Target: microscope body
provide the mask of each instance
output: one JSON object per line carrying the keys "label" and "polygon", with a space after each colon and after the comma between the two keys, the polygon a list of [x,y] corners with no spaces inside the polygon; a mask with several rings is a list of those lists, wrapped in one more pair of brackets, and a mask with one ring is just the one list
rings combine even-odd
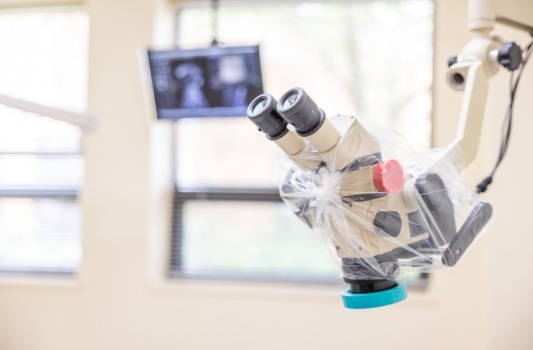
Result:
{"label": "microscope body", "polygon": [[[491,217],[492,209],[488,203],[478,201],[458,232],[455,225],[456,209],[444,181],[434,168],[429,167],[430,171],[419,171],[425,167],[405,165],[399,160],[384,155],[380,142],[356,117],[339,115],[329,119],[301,88],[290,89],[277,104],[271,95],[261,95],[250,104],[247,117],[285,152],[292,164],[280,186],[281,197],[295,214],[310,227],[318,231],[342,262],[343,278],[351,287],[342,294],[347,307],[361,308],[387,305],[405,298],[405,287],[400,281],[403,268],[409,267],[423,270],[435,266],[454,266]],[[376,303],[375,297],[384,295],[385,299]]]}
{"label": "microscope body", "polygon": [[[314,161],[314,168],[304,170],[311,171],[316,180],[309,182],[307,178],[295,183],[315,184],[317,179],[321,184],[318,188],[313,186],[311,189],[286,186],[282,187],[282,193],[286,193],[285,200],[291,202],[290,193],[309,191],[307,198],[325,202],[311,204],[341,211],[340,217],[334,216],[335,220],[328,220],[333,216],[322,213],[322,225],[326,223],[331,234],[331,241],[339,258],[351,258],[355,257],[364,259],[388,253],[397,247],[397,243],[408,244],[427,238],[427,234],[413,236],[410,232],[407,217],[411,213],[416,211],[417,205],[411,189],[404,190],[404,176],[401,165],[394,161],[393,167],[383,168],[383,164],[379,144],[353,116],[337,116],[330,119],[334,122],[340,121],[348,124],[347,128],[338,131],[342,134],[335,146],[324,152],[318,152],[319,156],[313,156],[312,151],[305,154],[300,154],[288,157],[294,164],[302,168],[302,159],[322,159],[322,162]],[[379,213],[390,213],[394,213],[389,225],[379,221]],[[361,242],[356,242],[346,235],[347,231],[356,233]],[[386,185],[378,177],[383,171],[387,171]],[[327,188],[327,181],[333,184],[335,188]],[[384,239],[388,237],[394,238],[395,243]],[[386,186],[393,187],[388,192]],[[290,180],[284,183],[291,184]],[[291,176],[299,176],[292,173]]]}

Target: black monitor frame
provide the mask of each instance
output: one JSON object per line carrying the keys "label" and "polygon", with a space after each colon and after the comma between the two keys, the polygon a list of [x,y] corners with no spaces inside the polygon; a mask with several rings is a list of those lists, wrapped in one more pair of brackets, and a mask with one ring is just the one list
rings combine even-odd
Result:
{"label": "black monitor frame", "polygon": [[239,46],[227,47],[215,46],[199,49],[148,50],[147,52],[152,88],[158,119],[202,118],[207,117],[230,117],[245,116],[248,104],[259,94],[263,93],[263,87],[260,61],[259,46]]}

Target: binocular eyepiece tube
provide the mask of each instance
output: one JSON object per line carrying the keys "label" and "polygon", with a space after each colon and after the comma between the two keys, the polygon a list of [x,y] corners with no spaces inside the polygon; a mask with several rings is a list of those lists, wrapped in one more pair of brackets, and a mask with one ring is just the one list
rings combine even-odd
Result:
{"label": "binocular eyepiece tube", "polygon": [[[303,151],[305,143],[301,137],[305,138],[319,153],[328,151],[336,145],[340,137],[338,132],[329,121],[324,113],[302,88],[297,87],[291,89],[284,94],[278,102],[269,94],[263,94],[255,98],[248,107],[247,116],[269,139],[277,143],[280,148],[287,154],[291,156]],[[298,135],[286,128],[289,123],[293,125]]]}
{"label": "binocular eyepiece tube", "polygon": [[276,111],[277,101],[269,94],[262,94],[253,100],[248,107],[247,112],[248,118],[258,127],[259,131],[263,132],[269,140],[273,141],[282,149],[284,153],[290,156],[293,156],[301,152],[305,146],[304,140],[295,133],[287,128],[288,122]]}
{"label": "binocular eyepiece tube", "polygon": [[293,88],[286,92],[281,98],[277,105],[277,111],[290,123],[294,126],[299,135],[305,137],[314,134],[322,125],[325,121],[325,114],[323,110],[319,109],[315,102],[307,95],[303,89],[299,88]]}

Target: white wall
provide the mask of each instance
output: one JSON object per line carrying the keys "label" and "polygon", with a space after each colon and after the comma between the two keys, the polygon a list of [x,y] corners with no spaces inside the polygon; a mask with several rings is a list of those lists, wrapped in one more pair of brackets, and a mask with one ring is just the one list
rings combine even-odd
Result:
{"label": "white wall", "polygon": [[[84,257],[79,277],[73,281],[46,279],[1,279],[0,284],[0,350],[165,349],[401,349],[527,349],[533,341],[527,327],[533,319],[532,304],[526,297],[532,294],[533,282],[527,279],[533,269],[528,257],[528,243],[533,243],[531,224],[518,222],[528,214],[527,183],[532,166],[527,163],[532,120],[527,119],[528,111],[533,110],[533,100],[527,98],[533,88],[533,71],[529,66],[518,99],[517,120],[509,157],[490,192],[498,215],[490,231],[456,268],[434,274],[429,292],[421,294],[412,293],[407,301],[384,309],[357,311],[343,309],[337,288],[230,283],[169,281],[164,278],[165,244],[168,239],[169,179],[164,170],[168,167],[168,127],[154,122],[143,100],[137,57],[138,50],[150,44],[162,44],[168,40],[157,33],[171,33],[171,10],[164,0],[127,1],[123,0],[89,0],[87,4],[91,20],[91,43],[89,85],[89,112],[99,117],[98,131],[87,137],[86,183],[83,193],[84,235]],[[450,135],[453,125],[448,118],[458,114],[460,95],[447,89],[443,79],[448,55],[459,51],[468,36],[466,29],[466,4],[460,0],[438,0],[437,5],[435,75],[435,141],[440,144]],[[484,132],[486,148],[468,177],[478,179],[489,169],[497,145],[496,138],[507,97],[505,79],[499,77],[493,82],[488,117],[491,123]]]}
{"label": "white wall", "polygon": [[[508,154],[495,178],[493,187],[488,195],[489,200],[495,204],[496,218],[487,241],[487,251],[485,259],[486,291],[488,295],[487,307],[490,331],[488,335],[493,349],[531,349],[533,345],[533,334],[530,329],[533,324],[533,279],[533,256],[532,252],[533,238],[532,204],[531,199],[533,192],[532,180],[533,166],[532,160],[533,140],[531,132],[533,128],[533,62],[529,62],[528,66],[523,75],[517,95],[512,140]],[[492,129],[488,136],[492,136],[490,159],[494,164],[500,132],[500,127],[508,99],[508,90],[499,93],[492,90],[488,108],[491,112]],[[514,37],[518,42],[525,43],[532,37],[501,27],[501,33],[510,38]],[[508,74],[496,77],[492,84],[508,85]]]}

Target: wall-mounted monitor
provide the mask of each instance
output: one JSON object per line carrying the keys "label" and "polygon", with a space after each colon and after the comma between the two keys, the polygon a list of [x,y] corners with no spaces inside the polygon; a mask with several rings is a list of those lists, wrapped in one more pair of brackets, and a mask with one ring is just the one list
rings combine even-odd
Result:
{"label": "wall-mounted monitor", "polygon": [[263,92],[259,50],[259,46],[218,47],[214,46],[206,49],[177,49],[162,51],[148,51],[148,58],[158,119],[169,119],[214,117],[245,116],[247,106],[255,97]]}

